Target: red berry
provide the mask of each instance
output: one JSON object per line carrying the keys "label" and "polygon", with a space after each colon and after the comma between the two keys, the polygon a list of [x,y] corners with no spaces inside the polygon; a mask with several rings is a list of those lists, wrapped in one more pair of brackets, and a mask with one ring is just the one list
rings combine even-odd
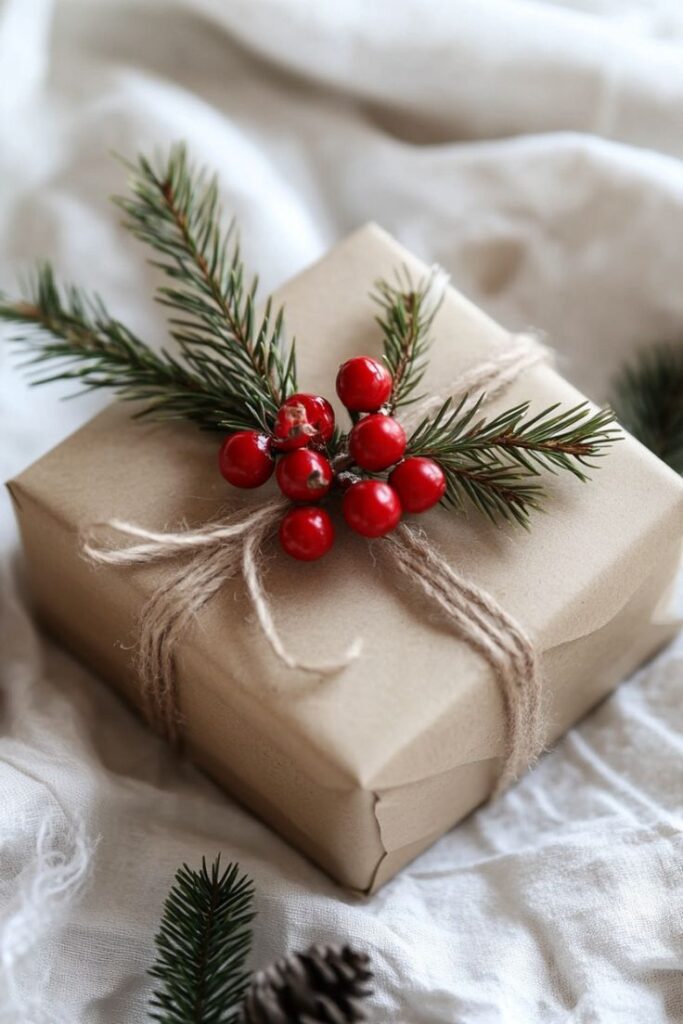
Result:
{"label": "red berry", "polygon": [[274,470],[274,461],[270,453],[270,440],[267,436],[256,431],[241,431],[227,437],[223,443],[219,456],[219,465],[221,473],[227,481],[235,486],[248,489],[258,487],[268,480]]}
{"label": "red berry", "polygon": [[393,383],[391,374],[381,362],[371,357],[359,356],[349,360],[340,367],[336,380],[336,388],[339,398],[348,410],[360,412],[375,412],[390,398]]}
{"label": "red berry", "polygon": [[334,412],[329,402],[321,396],[300,393],[289,396],[278,411],[274,431],[275,443],[280,451],[289,451],[303,447],[311,443],[327,444],[333,433],[335,422]]}
{"label": "red berry", "polygon": [[329,515],[323,508],[302,506],[293,508],[285,515],[280,526],[279,534],[280,542],[285,552],[295,559],[306,561],[313,561],[325,555],[331,549],[334,539],[334,528]]}
{"label": "red berry", "polygon": [[331,404],[322,396],[304,393],[298,393],[291,396],[284,404],[298,404],[304,407],[309,422],[314,428],[316,432],[316,441],[326,444],[332,436],[335,425],[335,415]]}
{"label": "red berry", "polygon": [[401,518],[401,504],[396,491],[387,483],[375,480],[363,480],[351,485],[344,495],[342,510],[347,525],[356,532],[367,537],[380,537],[394,529]]}
{"label": "red berry", "polygon": [[277,482],[283,494],[292,500],[308,502],[320,500],[329,490],[333,477],[332,469],[327,458],[315,451],[308,449],[299,449],[283,456],[278,460],[276,471]]}
{"label": "red berry", "polygon": [[354,461],[363,468],[369,471],[379,471],[385,469],[399,461],[405,452],[407,440],[403,426],[394,418],[380,413],[374,413],[360,420],[352,429],[349,439],[349,451]]}
{"label": "red berry", "polygon": [[440,501],[446,491],[446,477],[440,466],[432,459],[417,456],[405,459],[394,469],[389,478],[390,483],[398,493],[403,510],[409,513],[418,513],[426,511]]}

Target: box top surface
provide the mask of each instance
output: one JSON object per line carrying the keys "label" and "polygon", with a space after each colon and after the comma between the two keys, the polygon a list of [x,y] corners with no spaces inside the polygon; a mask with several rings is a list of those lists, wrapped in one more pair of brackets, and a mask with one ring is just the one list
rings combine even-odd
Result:
{"label": "box top surface", "polygon": [[[241,583],[230,584],[209,604],[188,641],[206,664],[207,682],[226,706],[236,701],[273,733],[296,745],[315,771],[325,764],[368,787],[405,784],[491,754],[500,741],[498,695],[478,660],[383,563],[380,540],[371,555],[365,541],[340,526],[334,550],[323,561],[309,565],[291,562],[273,548],[266,581],[278,627],[293,653],[305,653],[307,661],[328,661],[359,636],[365,645],[360,659],[335,678],[311,684],[275,661],[249,616]],[[572,478],[547,476],[547,514],[534,516],[529,534],[515,526],[494,527],[474,512],[466,518],[438,508],[421,517],[420,523],[454,568],[488,590],[528,630],[542,651],[594,631],[618,613],[661,554],[661,536],[680,537],[683,514],[683,487],[677,476],[628,436],[604,460],[588,486]],[[123,404],[110,407],[29,468],[15,481],[14,490],[73,531],[75,556],[77,530],[116,517],[155,529],[174,528],[183,521],[198,525],[227,504],[260,503],[272,490],[245,494],[229,489],[216,470],[217,439],[190,425],[131,421],[130,408]],[[338,363],[355,354],[380,354],[381,342],[369,293],[377,277],[390,277],[403,263],[417,276],[427,269],[378,227],[369,224],[340,243],[325,258],[281,288],[274,299],[285,304],[288,332],[297,336],[300,389],[333,397]],[[509,345],[509,334],[451,288],[434,324],[435,345],[422,390],[444,394],[463,372]],[[487,415],[530,398],[535,412],[556,401],[571,406],[584,397],[546,365],[529,370],[486,410]],[[131,589],[147,593],[160,578],[156,570],[119,569],[130,574]],[[446,729],[450,743],[439,741]]]}

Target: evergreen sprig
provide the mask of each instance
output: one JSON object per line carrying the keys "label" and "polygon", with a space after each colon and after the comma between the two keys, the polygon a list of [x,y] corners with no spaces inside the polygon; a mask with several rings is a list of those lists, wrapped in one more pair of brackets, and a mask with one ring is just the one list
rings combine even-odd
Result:
{"label": "evergreen sprig", "polygon": [[232,1024],[238,1020],[241,1004],[250,982],[250,973],[244,968],[251,946],[251,930],[249,926],[253,918],[253,884],[247,876],[240,874],[238,864],[231,864],[221,873],[219,855],[210,870],[203,858],[201,870],[195,871],[184,864],[178,871],[166,902],[159,932],[156,937],[157,958],[149,973],[161,986],[153,992],[150,1017],[163,1024]]}
{"label": "evergreen sprig", "polygon": [[679,474],[683,474],[683,342],[659,342],[644,350],[621,369],[613,384],[612,404],[621,423],[639,440]]}
{"label": "evergreen sprig", "polygon": [[415,392],[423,378],[427,367],[427,354],[431,343],[430,330],[443,298],[444,276],[442,271],[434,269],[416,285],[405,267],[396,273],[396,283],[391,283],[383,279],[377,280],[372,297],[382,311],[376,318],[383,334],[383,359],[392,376],[393,386],[387,411],[392,413],[398,408],[419,400]]}
{"label": "evergreen sprig", "polygon": [[26,299],[13,303],[0,297],[0,319],[16,326],[13,338],[27,355],[25,363],[32,383],[37,385],[59,380],[75,381],[83,391],[104,388],[114,391],[120,398],[147,403],[137,416],[152,416],[157,419],[190,419],[206,429],[225,429],[226,422],[233,424],[233,429],[249,429],[255,426],[253,419],[216,369],[212,361],[195,358],[192,352],[183,361],[164,350],[157,353],[108,312],[101,299],[75,287],[59,287],[49,263],[38,268],[28,285]]}
{"label": "evergreen sprig", "polygon": [[132,197],[118,197],[114,200],[126,214],[125,226],[157,253],[151,263],[161,270],[170,283],[158,288],[159,301],[171,310],[171,333],[185,355],[206,362],[221,373],[227,387],[242,400],[260,425],[269,426],[285,398],[296,390],[295,344],[284,350],[282,309],[274,313],[270,299],[261,318],[257,322],[255,305],[258,277],[247,282],[238,240],[234,236],[234,221],[223,231],[216,178],[207,179],[205,172],[191,166],[184,143],[173,146],[167,160],[157,168],[142,155],[135,164],[127,164]]}
{"label": "evergreen sprig", "polygon": [[[170,314],[170,330],[178,352],[155,351],[109,313],[100,299],[74,287],[58,287],[49,264],[39,268],[24,298],[14,302],[0,297],[0,319],[15,324],[14,338],[25,351],[34,383],[73,379],[85,389],[110,388],[122,398],[142,401],[141,416],[190,419],[204,428],[226,432],[255,429],[271,434],[279,407],[297,389],[294,345],[285,344],[282,311],[275,313],[269,301],[260,319],[255,314],[256,278],[248,283],[233,225],[223,229],[216,181],[191,165],[184,145],[175,145],[166,159],[152,162],[143,157],[128,166],[131,195],[115,199],[126,215],[125,225],[154,251],[152,262],[164,275],[156,296]],[[461,511],[469,501],[488,516],[526,522],[530,511],[539,507],[544,492],[537,479],[541,470],[567,471],[583,481],[586,469],[616,438],[610,410],[593,413],[585,404],[562,412],[555,405],[530,419],[526,402],[487,421],[478,415],[482,398],[471,404],[447,402],[435,416],[424,419],[409,441],[408,454],[428,456],[438,462],[447,476],[446,503]],[[435,269],[415,284],[405,267],[392,282],[378,280],[373,296],[378,305],[384,359],[393,379],[392,393],[383,411],[391,414],[414,401],[425,372],[433,322],[444,292],[445,276]],[[348,433],[338,427],[325,449],[341,481],[354,479]],[[680,440],[680,419],[675,419],[677,390],[672,386],[667,435]],[[652,394],[664,385],[668,363],[652,368]]]}
{"label": "evergreen sprig", "polygon": [[100,299],[74,287],[59,287],[49,263],[38,268],[23,300],[13,302],[0,295],[0,319],[18,326],[13,339],[27,350],[30,364],[51,364],[54,371],[46,376],[34,375],[34,384],[57,380],[76,380],[86,389],[107,387],[124,398],[148,402],[141,414],[161,418],[188,418],[211,430],[270,429],[282,400],[296,390],[296,365],[294,344],[285,350],[282,310],[275,314],[269,301],[258,321],[254,309],[257,278],[247,285],[244,266],[232,226],[223,231],[215,179],[209,182],[189,165],[184,145],[173,147],[165,164],[157,169],[143,157],[130,168],[133,198],[115,200],[127,213],[127,226],[159,255],[152,261],[172,283],[158,289],[159,300],[172,311],[171,334],[178,346],[178,356],[164,350],[158,354],[109,313]]}
{"label": "evergreen sprig", "polygon": [[619,437],[619,431],[611,425],[615,418],[609,408],[593,412],[587,402],[557,414],[557,403],[528,419],[529,403],[522,403],[489,420],[478,415],[485,396],[481,397],[471,404],[466,397],[456,404],[447,399],[435,416],[424,419],[409,438],[407,452],[412,455],[432,458],[441,465],[448,479],[444,502],[462,511],[467,498],[490,518],[513,519],[525,526],[531,509],[539,509],[544,489],[536,482],[541,470],[566,470],[584,482],[588,478],[585,472]]}
{"label": "evergreen sprig", "polygon": [[184,865],[177,872],[165,904],[159,931],[155,938],[157,956],[149,974],[160,984],[151,997],[149,1016],[160,1024],[283,1024],[308,1021],[312,1024],[349,1024],[366,1019],[363,1005],[372,992],[370,985],[372,974],[369,955],[349,946],[321,945],[290,955],[254,975],[244,967],[251,948],[254,890],[252,881],[233,863],[221,872],[219,855],[209,869],[204,858],[199,872]]}

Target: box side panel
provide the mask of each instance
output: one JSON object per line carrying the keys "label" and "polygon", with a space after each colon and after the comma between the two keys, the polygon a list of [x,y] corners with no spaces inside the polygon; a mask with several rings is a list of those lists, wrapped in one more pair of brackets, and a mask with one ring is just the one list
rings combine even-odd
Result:
{"label": "box side panel", "polygon": [[[199,645],[192,645],[179,660],[179,675],[183,693],[184,743],[195,763],[343,885],[362,891],[367,890],[384,852],[374,811],[375,795],[350,783],[331,788],[304,773],[291,757],[254,728],[254,724],[217,696],[215,687],[205,687]],[[144,594],[132,587],[133,575],[92,567],[74,553],[74,534],[15,485],[10,487],[22,536],[28,580],[37,616],[56,640],[114,686],[139,712],[141,703],[138,683],[133,663],[136,624]],[[221,690],[230,693],[229,681]]]}
{"label": "box side panel", "polygon": [[[553,743],[615,689],[617,685],[673,638],[680,627],[679,622],[661,620],[661,598],[678,569],[678,545],[670,545],[662,552],[662,563],[614,619],[594,633],[558,646],[543,655],[542,664],[546,687],[544,708],[547,744]],[[378,802],[376,810],[386,854],[378,868],[371,887],[373,892],[485,800],[497,777],[499,762],[494,758],[474,762],[418,782],[394,788],[377,787]]]}

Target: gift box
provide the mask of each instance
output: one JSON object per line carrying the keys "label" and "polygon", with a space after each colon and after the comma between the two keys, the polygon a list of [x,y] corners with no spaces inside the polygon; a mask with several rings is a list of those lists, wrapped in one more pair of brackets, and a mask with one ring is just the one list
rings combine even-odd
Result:
{"label": "gift box", "polygon": [[[273,546],[268,553],[267,585],[277,626],[289,649],[310,661],[327,660],[362,638],[362,655],[333,677],[319,679],[283,667],[265,642],[236,577],[209,602],[181,643],[176,660],[183,743],[197,764],[344,885],[366,892],[375,890],[488,796],[499,773],[505,731],[500,694],[488,666],[382,557],[382,539],[372,545],[342,528],[332,552],[318,563],[294,563]],[[494,525],[477,513],[465,517],[437,507],[420,519],[434,545],[456,570],[492,595],[533,638],[542,666],[544,741],[551,743],[673,635],[676,625],[667,613],[667,595],[679,561],[683,515],[683,486],[677,476],[628,435],[611,450],[587,485],[566,474],[550,477],[546,515],[533,515],[530,532],[511,524]],[[93,568],[82,556],[78,532],[113,516],[157,530],[204,523],[225,506],[265,500],[261,492],[245,495],[231,490],[216,471],[217,439],[188,424],[133,421],[129,405],[110,407],[11,482],[36,612],[52,634],[139,707],[141,700],[133,653],[142,605],[171,570],[168,565]],[[380,229],[371,224],[356,232],[275,295],[285,305],[288,330],[297,337],[300,388],[330,397],[338,365],[353,355],[382,353],[370,292],[374,281],[404,264],[417,278],[427,269]],[[511,344],[510,335],[450,287],[434,324],[435,343],[422,390],[436,393]],[[548,365],[532,366],[485,409],[491,414],[530,398],[533,413],[557,401],[570,408],[583,398]]]}

